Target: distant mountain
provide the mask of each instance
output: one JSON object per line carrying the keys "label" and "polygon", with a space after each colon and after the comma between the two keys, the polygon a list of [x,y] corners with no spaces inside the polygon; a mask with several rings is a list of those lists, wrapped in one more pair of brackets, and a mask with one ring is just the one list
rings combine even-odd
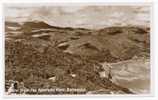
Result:
{"label": "distant mountain", "polygon": [[[128,26],[124,27],[109,27],[101,29],[95,30],[80,28],[62,27],[52,26],[44,22],[40,22],[34,21],[36,22],[25,22],[21,27],[21,29],[17,30],[19,32],[24,33],[19,36],[15,37],[19,39],[21,37],[25,38],[25,36],[31,38],[39,38],[49,42],[53,45],[57,47],[62,48],[61,46],[64,46],[63,43],[69,45],[66,49],[63,50],[63,52],[71,53],[71,54],[89,57],[90,58],[94,58],[100,60],[98,61],[103,61],[114,62],[110,60],[109,60],[105,57],[104,52],[106,55],[108,51],[109,56],[115,61],[130,59],[135,55],[140,56],[148,56],[150,52],[150,40],[149,29],[145,27]],[[102,57],[100,57],[100,59],[96,58],[97,56],[101,54],[102,52]],[[87,47],[87,46],[86,43],[87,45],[92,47],[93,45],[93,48]],[[8,28],[8,24],[6,24],[6,28]],[[18,26],[18,23],[14,24]]]}
{"label": "distant mountain", "polygon": [[6,21],[5,24],[5,26],[9,26],[16,27],[20,27],[20,24],[16,22],[12,22]]}

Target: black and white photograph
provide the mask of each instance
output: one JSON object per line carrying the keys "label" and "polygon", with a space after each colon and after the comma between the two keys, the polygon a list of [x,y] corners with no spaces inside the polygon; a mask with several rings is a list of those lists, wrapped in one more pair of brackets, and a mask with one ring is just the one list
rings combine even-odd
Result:
{"label": "black and white photograph", "polygon": [[151,75],[150,46],[151,22],[151,4],[133,4],[129,3],[123,4],[86,4],[82,3],[66,4],[41,3],[37,4],[33,3],[25,4],[19,3],[10,4],[8,3],[3,5],[5,44],[5,64],[4,95],[16,95],[20,96],[27,95],[101,95],[136,95],[151,94]]}

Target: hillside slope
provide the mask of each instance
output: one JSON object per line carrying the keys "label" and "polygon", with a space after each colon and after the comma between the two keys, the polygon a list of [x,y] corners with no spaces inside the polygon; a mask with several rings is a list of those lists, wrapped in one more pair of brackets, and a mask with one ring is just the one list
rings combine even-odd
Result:
{"label": "hillside slope", "polygon": [[[6,22],[5,30],[6,34],[5,39],[5,80],[15,80],[19,82],[24,82],[26,88],[84,88],[87,90],[83,93],[94,93],[94,91],[98,93],[102,92],[106,94],[110,94],[113,93],[118,94],[127,93],[134,93],[129,90],[130,87],[125,87],[119,84],[116,85],[117,81],[113,82],[105,78],[101,78],[99,74],[101,65],[99,64],[105,62],[111,63],[115,63],[121,61],[128,60],[134,57],[134,56],[148,58],[150,53],[150,38],[149,31],[150,29],[142,27],[124,26],[126,27],[110,27],[102,29],[95,30],[80,28],[63,27],[51,26],[46,23],[42,22],[26,22],[21,24],[10,22]],[[115,79],[120,74],[114,74]],[[49,79],[54,78],[55,76],[56,80],[52,82],[53,81]],[[117,69],[116,73],[120,71]],[[80,92],[76,94],[81,94]]]}

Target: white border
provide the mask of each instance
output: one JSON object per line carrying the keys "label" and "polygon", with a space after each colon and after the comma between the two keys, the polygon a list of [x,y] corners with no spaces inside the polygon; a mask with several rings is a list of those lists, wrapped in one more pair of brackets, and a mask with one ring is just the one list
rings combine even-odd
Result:
{"label": "white border", "polygon": [[[3,85],[1,86],[3,86],[1,90],[3,90],[3,95],[1,95],[8,98],[13,97],[73,97],[71,96],[76,97],[107,97],[107,98],[110,97],[116,98],[121,97],[121,98],[128,97],[134,97],[133,100],[136,97],[140,98],[141,97],[146,97],[150,98],[155,96],[155,88],[154,90],[155,84],[154,85],[155,81],[155,66],[152,65],[155,65],[154,54],[152,53],[155,53],[153,49],[154,47],[153,48],[154,38],[153,40],[155,33],[154,35],[153,27],[154,29],[153,20],[153,10],[151,10],[151,33],[152,33],[150,38],[151,44],[151,61],[150,59],[151,67],[151,85],[151,94],[147,95],[50,95],[52,96],[46,95],[32,95],[34,96],[26,95],[27,96],[21,95],[9,96],[4,94],[4,82],[5,81],[1,82]],[[43,0],[45,1],[40,1],[40,3],[53,3],[61,5],[66,4],[73,4],[73,5],[77,3],[84,3],[92,5],[94,4],[109,5],[117,5],[121,4],[126,5],[126,4],[131,5],[142,5],[147,4],[152,5],[152,9],[153,7],[152,1],[148,0],[145,2],[141,0],[134,0],[130,1],[124,0],[120,0],[119,2],[116,0],[109,0],[105,1],[101,0],[89,0],[85,1],[81,0],[53,0],[55,1],[49,0]],[[3,54],[3,56],[0,57],[0,59],[3,63],[3,70],[0,71],[3,73],[2,78],[4,80],[4,68],[5,70],[4,63],[4,33],[4,28],[3,24],[0,25],[2,25],[1,29],[1,33],[3,33],[3,34],[0,34],[1,45],[2,49],[1,50],[1,54]],[[23,4],[21,3],[32,4],[39,4],[39,2],[38,1],[28,0],[23,1],[21,0],[12,0],[12,3],[11,0],[2,0],[2,4],[0,6],[1,7],[6,4],[11,3],[17,4],[18,3]],[[2,16],[3,16],[3,12],[1,11],[2,18],[1,23],[3,23],[4,19]],[[121,1],[123,2],[120,2]]]}

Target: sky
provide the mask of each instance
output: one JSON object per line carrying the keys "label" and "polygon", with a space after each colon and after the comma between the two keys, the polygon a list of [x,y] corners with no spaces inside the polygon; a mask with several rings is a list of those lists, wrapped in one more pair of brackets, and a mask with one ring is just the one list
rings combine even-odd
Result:
{"label": "sky", "polygon": [[130,25],[145,26],[149,26],[150,24],[150,10],[151,10],[149,5],[49,5],[36,5],[31,4],[29,5],[20,5],[15,5],[11,4],[13,5],[6,5],[4,8],[4,13],[6,22],[7,21],[21,22],[30,21],[43,21],[49,24],[54,26],[69,27],[74,27],[89,28],[93,29],[94,28],[102,28],[110,26],[123,26]]}

